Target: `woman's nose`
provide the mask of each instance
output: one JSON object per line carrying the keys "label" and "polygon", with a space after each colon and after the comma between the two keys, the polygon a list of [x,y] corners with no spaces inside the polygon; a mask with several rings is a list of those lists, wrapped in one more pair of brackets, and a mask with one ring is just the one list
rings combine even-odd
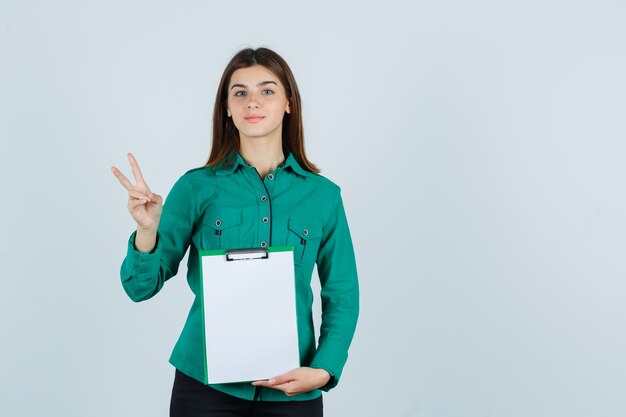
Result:
{"label": "woman's nose", "polygon": [[260,108],[259,103],[255,94],[250,94],[248,97],[248,101],[247,108],[249,109],[256,108]]}

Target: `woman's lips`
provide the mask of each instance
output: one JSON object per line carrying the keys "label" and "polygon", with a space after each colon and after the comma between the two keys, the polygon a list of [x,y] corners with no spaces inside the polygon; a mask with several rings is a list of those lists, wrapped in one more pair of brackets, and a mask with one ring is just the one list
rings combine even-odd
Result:
{"label": "woman's lips", "polygon": [[251,123],[256,123],[262,120],[265,117],[258,115],[250,115],[252,116],[245,117],[245,120]]}

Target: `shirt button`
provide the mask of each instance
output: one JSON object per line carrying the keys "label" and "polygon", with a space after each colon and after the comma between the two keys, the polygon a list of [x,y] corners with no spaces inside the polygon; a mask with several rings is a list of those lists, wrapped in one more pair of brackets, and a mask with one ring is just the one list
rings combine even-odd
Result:
{"label": "shirt button", "polygon": [[264,241],[262,241],[260,245],[263,249],[264,248],[267,246],[267,243]]}
{"label": "shirt button", "polygon": [[268,223],[269,219],[266,217],[265,217],[262,219],[263,223]]}
{"label": "shirt button", "polygon": [[303,233],[303,235],[307,236],[309,232],[308,231],[307,229],[304,229],[302,233]]}
{"label": "shirt button", "polygon": [[267,175],[267,177],[269,180],[273,180],[274,176],[274,175],[270,173],[270,174]]}
{"label": "shirt button", "polygon": [[219,219],[215,221],[215,225],[219,227],[222,223],[221,220],[219,220]]}
{"label": "shirt button", "polygon": [[262,196],[261,199],[261,201],[265,202],[267,200],[267,196]]}

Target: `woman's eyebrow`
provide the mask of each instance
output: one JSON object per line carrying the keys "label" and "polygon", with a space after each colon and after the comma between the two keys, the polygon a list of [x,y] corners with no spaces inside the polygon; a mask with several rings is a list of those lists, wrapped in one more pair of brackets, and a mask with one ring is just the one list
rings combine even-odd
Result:
{"label": "woman's eyebrow", "polygon": [[[260,87],[270,84],[278,85],[277,84],[275,81],[264,81],[259,83],[258,82],[257,86]],[[244,84],[242,84],[236,83],[238,84],[234,84],[231,86],[231,90],[236,87],[244,88],[248,88],[248,86]]]}

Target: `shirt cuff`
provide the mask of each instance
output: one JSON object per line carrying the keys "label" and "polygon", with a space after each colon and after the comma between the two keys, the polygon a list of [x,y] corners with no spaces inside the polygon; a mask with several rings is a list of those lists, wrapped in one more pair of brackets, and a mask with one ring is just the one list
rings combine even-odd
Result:
{"label": "shirt cuff", "polygon": [[319,345],[316,353],[310,365],[313,368],[320,368],[325,370],[330,374],[331,378],[327,384],[320,389],[327,391],[335,387],[338,383],[344,366],[347,360],[348,355],[347,351],[342,343],[331,339],[326,339]]}
{"label": "shirt cuff", "polygon": [[154,272],[159,270],[161,258],[161,247],[158,233],[155,247],[152,252],[147,253],[138,251],[135,246],[136,231],[131,234],[128,242],[127,253],[124,266],[127,271],[130,272],[129,276],[135,276],[139,281],[151,279]]}

